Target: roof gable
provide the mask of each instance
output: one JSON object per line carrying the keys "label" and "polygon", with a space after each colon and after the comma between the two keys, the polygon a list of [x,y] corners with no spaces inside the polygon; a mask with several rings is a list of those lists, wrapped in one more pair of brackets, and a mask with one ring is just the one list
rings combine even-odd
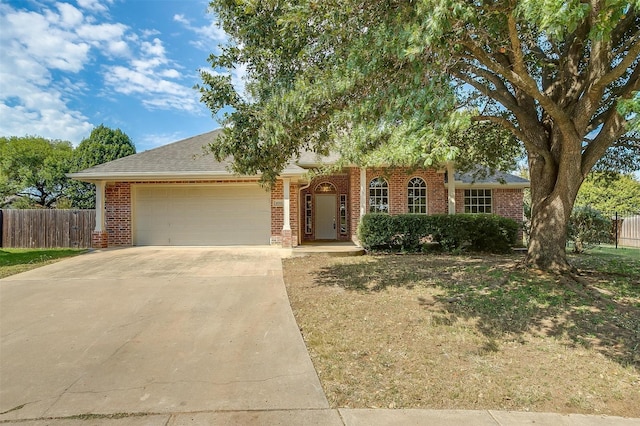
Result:
{"label": "roof gable", "polygon": [[[182,140],[95,166],[69,175],[70,177],[81,180],[96,180],[107,179],[111,180],[129,178],[151,178],[190,177],[194,178],[217,177],[230,177],[237,176],[229,169],[230,161],[218,162],[213,155],[206,151],[206,146],[213,142],[221,133],[221,128],[213,131]],[[305,174],[306,170],[291,163],[282,174]]]}

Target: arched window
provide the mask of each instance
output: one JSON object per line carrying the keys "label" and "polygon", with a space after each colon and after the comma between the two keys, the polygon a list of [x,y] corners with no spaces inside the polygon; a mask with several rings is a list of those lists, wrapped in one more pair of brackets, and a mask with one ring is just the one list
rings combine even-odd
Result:
{"label": "arched window", "polygon": [[408,212],[416,214],[427,214],[427,207],[426,184],[422,178],[418,177],[411,178],[407,185],[407,198]]}
{"label": "arched window", "polygon": [[319,184],[315,187],[315,192],[324,193],[334,193],[336,192],[336,188],[332,183],[328,182],[323,182]]}
{"label": "arched window", "polygon": [[376,177],[370,181],[369,188],[369,212],[374,213],[389,213],[389,204],[388,183],[383,177]]}

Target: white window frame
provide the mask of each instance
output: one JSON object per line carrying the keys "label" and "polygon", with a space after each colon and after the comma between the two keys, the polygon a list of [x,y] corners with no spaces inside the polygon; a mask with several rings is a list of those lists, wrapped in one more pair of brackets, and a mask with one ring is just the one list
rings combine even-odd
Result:
{"label": "white window frame", "polygon": [[305,234],[307,235],[311,235],[312,233],[312,195],[310,194],[306,194],[305,197]]}
{"label": "white window frame", "polygon": [[340,194],[340,204],[339,208],[340,214],[339,218],[340,220],[340,235],[347,235],[348,230],[348,226],[347,203],[347,194]]}
{"label": "white window frame", "polygon": [[493,194],[491,189],[482,188],[475,189],[464,189],[464,213],[472,213],[489,214],[493,212]]}
{"label": "white window frame", "polygon": [[370,180],[369,185],[369,207],[368,211],[371,213],[389,213],[389,186],[388,182],[384,177],[379,176]]}
{"label": "white window frame", "polygon": [[[427,188],[426,181],[422,177],[416,176],[410,179],[407,184],[407,211],[411,214],[427,214]],[[420,191],[418,195],[416,195],[416,191]]]}

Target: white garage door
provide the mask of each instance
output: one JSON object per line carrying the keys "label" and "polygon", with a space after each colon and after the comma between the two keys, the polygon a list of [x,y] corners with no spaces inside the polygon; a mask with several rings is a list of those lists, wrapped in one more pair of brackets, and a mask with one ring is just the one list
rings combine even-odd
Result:
{"label": "white garage door", "polygon": [[256,184],[246,185],[236,185],[231,184],[214,186],[187,186],[139,185],[134,188],[134,216],[133,234],[134,245],[268,245],[270,238],[270,198],[267,192]]}

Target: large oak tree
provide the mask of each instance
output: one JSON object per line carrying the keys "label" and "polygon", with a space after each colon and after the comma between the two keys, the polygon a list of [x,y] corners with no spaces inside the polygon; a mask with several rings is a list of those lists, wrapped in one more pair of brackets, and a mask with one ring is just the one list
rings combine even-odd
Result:
{"label": "large oak tree", "polygon": [[[531,170],[532,222],[527,262],[538,267],[559,271],[569,270],[565,252],[568,220],[580,185],[592,169],[614,146],[637,166],[639,148],[637,135],[640,107],[640,0],[575,0],[569,1],[511,0],[214,0],[210,6],[232,41],[209,58],[213,70],[202,70],[201,98],[215,114],[229,105],[224,136],[210,147],[218,159],[233,155],[235,170],[242,173],[262,172],[264,181],[272,181],[288,160],[303,148],[319,151],[337,150],[348,164],[430,165],[454,159],[459,168],[469,166],[470,159],[495,167],[505,166],[523,148]],[[246,93],[237,93],[232,78],[233,70],[246,70]]]}
{"label": "large oak tree", "polygon": [[70,142],[57,140],[51,140],[40,137],[33,136],[13,137],[0,137],[0,206],[3,204],[29,206],[37,206],[45,208],[53,208],[64,194],[68,182],[65,174],[69,171],[73,153],[73,148]]}

